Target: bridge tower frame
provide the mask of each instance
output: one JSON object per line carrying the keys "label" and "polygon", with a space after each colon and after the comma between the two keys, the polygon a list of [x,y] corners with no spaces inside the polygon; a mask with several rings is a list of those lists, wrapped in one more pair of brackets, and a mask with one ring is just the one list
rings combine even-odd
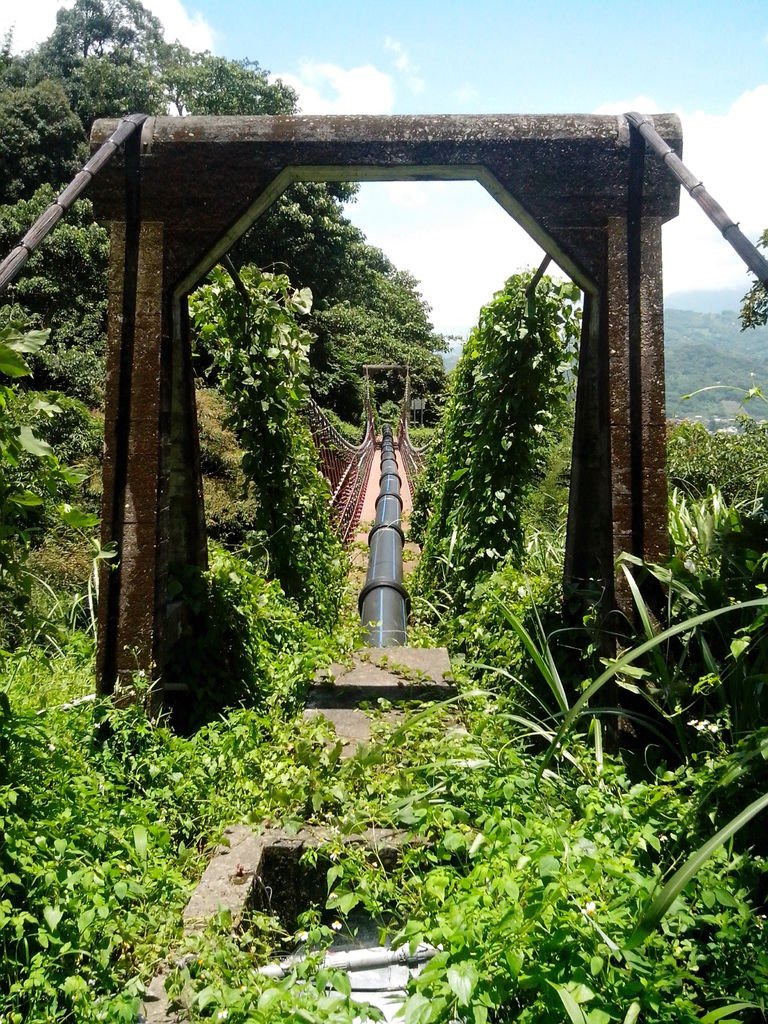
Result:
{"label": "bridge tower frame", "polygon": [[[163,700],[163,665],[181,630],[180,607],[168,597],[168,573],[175,563],[205,566],[206,544],[187,297],[210,269],[290,184],[299,181],[477,180],[585,292],[565,570],[568,579],[601,581],[607,601],[627,607],[628,595],[614,575],[616,558],[622,551],[655,561],[667,550],[661,226],[678,214],[679,189],[658,160],[647,160],[643,137],[624,115],[538,115],[440,116],[298,116],[149,118],[125,147],[125,153],[92,182],[96,217],[111,224],[103,522],[103,541],[117,543],[118,568],[104,572],[99,615],[98,671],[100,691],[120,695],[124,679],[140,668],[160,681],[158,700]],[[679,118],[663,113],[651,119],[657,131],[679,156],[683,147]],[[113,120],[96,121],[90,139],[95,150],[116,127]]]}

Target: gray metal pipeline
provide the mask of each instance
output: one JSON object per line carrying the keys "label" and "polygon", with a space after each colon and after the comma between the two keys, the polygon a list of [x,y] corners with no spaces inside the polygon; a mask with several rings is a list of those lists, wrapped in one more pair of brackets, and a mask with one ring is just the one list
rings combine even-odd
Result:
{"label": "gray metal pipeline", "polygon": [[404,538],[400,522],[402,508],[401,487],[391,426],[385,424],[382,430],[380,490],[376,502],[376,513],[374,525],[369,534],[369,559],[366,583],[359,597],[359,608],[368,646],[375,647],[403,646],[407,643],[406,626],[410,603],[409,595],[403,585],[403,564],[402,559]]}

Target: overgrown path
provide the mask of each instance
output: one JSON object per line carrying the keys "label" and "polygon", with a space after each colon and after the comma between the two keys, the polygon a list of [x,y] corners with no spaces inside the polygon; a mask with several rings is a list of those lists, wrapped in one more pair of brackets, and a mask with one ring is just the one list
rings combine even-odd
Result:
{"label": "overgrown path", "polygon": [[[361,744],[371,740],[370,712],[381,699],[394,707],[384,713],[384,720],[399,723],[404,716],[397,706],[406,702],[442,699],[454,692],[449,682],[450,666],[446,649],[422,649],[408,646],[382,649],[364,648],[355,651],[347,662],[334,664],[319,677],[309,696],[305,714],[310,717],[320,714],[333,724],[336,735],[343,745],[343,756],[352,756]],[[369,472],[358,529],[350,554],[350,600],[356,601],[365,580],[368,558],[368,533],[375,520],[381,470],[378,458],[374,458]],[[402,503],[401,522],[406,535],[412,504],[412,493],[399,448],[396,452]],[[409,542],[404,546],[403,559],[406,574],[415,568],[419,550],[417,545]],[[378,451],[382,443],[379,437],[376,446]]]}

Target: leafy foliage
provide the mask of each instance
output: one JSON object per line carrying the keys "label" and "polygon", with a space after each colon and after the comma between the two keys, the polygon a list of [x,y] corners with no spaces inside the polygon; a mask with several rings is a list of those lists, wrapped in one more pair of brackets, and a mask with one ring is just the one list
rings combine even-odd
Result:
{"label": "leafy foliage", "polygon": [[669,483],[693,498],[703,498],[713,484],[720,489],[726,502],[732,504],[752,503],[768,489],[768,423],[742,416],[739,422],[739,433],[708,432],[702,424],[683,423],[674,427],[669,434],[667,448]]}
{"label": "leafy foliage", "polygon": [[[32,358],[37,388],[59,390],[94,407],[100,403],[103,389],[106,312],[106,274],[108,250],[108,232],[93,221],[92,204],[87,200],[80,200],[31,257],[23,274],[12,287],[10,294],[17,308],[13,312],[14,317],[25,316],[31,324],[48,329],[50,336],[47,346]],[[30,199],[0,208],[0,251],[8,251],[55,198],[55,190],[50,184],[38,189]]]}
{"label": "leafy foliage", "polygon": [[269,575],[279,580],[286,593],[322,623],[331,624],[339,608],[345,565],[342,551],[329,523],[329,491],[319,470],[310,432],[299,413],[307,396],[309,336],[295,318],[310,311],[311,293],[292,289],[287,277],[264,274],[251,267],[243,269],[239,281],[246,295],[240,293],[233,279],[221,268],[212,271],[211,280],[193,297],[192,310],[202,341],[207,344],[217,364],[221,390],[232,409],[232,422],[243,450],[242,465],[249,488],[257,494],[253,533],[247,544],[253,556],[266,555]]}
{"label": "leafy foliage", "polygon": [[540,470],[547,437],[568,397],[570,385],[564,371],[577,335],[576,291],[569,285],[559,285],[544,277],[532,295],[526,295],[532,274],[514,276],[482,312],[454,374],[452,391],[445,408],[441,447],[430,456],[428,472],[433,478],[423,492],[434,496],[417,578],[420,591],[429,600],[444,595],[462,606],[480,576],[494,568],[503,556],[519,557],[523,542],[522,513],[524,498]]}
{"label": "leafy foliage", "polygon": [[[179,947],[180,913],[203,862],[199,852],[231,820],[323,823],[328,830],[328,910],[349,930],[358,911],[369,913],[395,945],[431,941],[440,951],[410,989],[405,1021],[517,1019],[535,1024],[562,1019],[565,1005],[592,1024],[638,1018],[666,1024],[695,1024],[729,1003],[744,1005],[727,1019],[759,1022],[768,992],[768,937],[759,906],[767,871],[764,856],[735,845],[719,846],[689,880],[653,931],[637,942],[636,927],[689,851],[710,838],[726,807],[711,816],[735,763],[716,746],[688,766],[632,781],[607,754],[600,762],[577,739],[543,776],[512,703],[475,692],[448,708],[428,708],[397,725],[374,721],[372,746],[345,760],[320,721],[280,716],[279,701],[268,718],[254,709],[236,711],[185,739],[148,720],[141,707],[116,712],[96,702],[58,710],[49,688],[70,674],[70,693],[81,692],[88,663],[72,650],[57,663],[18,662],[0,720],[0,802],[5,838],[0,854],[0,976],[7,1014],[30,1023],[135,1019],[139,991],[162,956],[180,962],[173,984],[192,1002],[191,1019],[264,1020],[306,1019],[349,1024],[360,1011],[349,1003],[340,979],[317,970],[313,958],[282,982],[254,972],[287,937],[255,921],[236,937],[224,921]],[[390,871],[344,839],[369,824],[404,829],[414,838]],[[322,950],[333,933],[317,924],[322,905],[301,925]],[[285,640],[267,623],[264,637],[277,657]],[[287,694],[293,677],[285,658]]]}
{"label": "leafy foliage", "polygon": [[71,110],[66,96],[60,84],[52,81],[43,81],[30,87],[0,89],[0,165],[3,169],[0,185],[0,203],[7,204],[30,198],[37,188],[46,183],[61,184],[68,181],[85,149],[85,136],[80,121]]}
{"label": "leafy foliage", "polygon": [[[756,280],[744,298],[741,313],[742,324],[744,329],[768,325],[768,288]],[[768,229],[763,234],[758,244],[764,249],[768,249]]]}
{"label": "leafy foliage", "polygon": [[167,103],[179,114],[209,115],[266,114],[289,114],[294,112],[297,98],[294,91],[279,80],[274,82],[255,60],[230,60],[209,54],[193,52],[178,43],[162,48],[161,73]]}
{"label": "leafy foliage", "polygon": [[30,375],[25,357],[41,348],[47,338],[44,332],[22,332],[10,325],[0,330],[0,592],[2,611],[0,626],[4,643],[20,641],[30,608],[31,579],[25,568],[25,561],[35,534],[41,527],[41,513],[50,510],[57,518],[74,527],[91,527],[96,520],[71,507],[67,500],[81,477],[61,463],[48,443],[35,432],[36,420],[59,413],[61,408],[39,395],[30,402],[20,398],[10,384],[1,382],[3,377],[15,380]]}
{"label": "leafy foliage", "polygon": [[300,696],[299,689],[309,685],[327,647],[327,638],[313,625],[301,617],[294,603],[287,600],[276,580],[266,580],[245,560],[217,547],[212,550],[210,569],[203,574],[185,568],[171,587],[192,612],[189,635],[172,649],[165,676],[170,683],[195,681],[191,692],[184,694],[177,721],[187,729],[197,727],[214,713],[243,704],[261,709],[285,705]]}

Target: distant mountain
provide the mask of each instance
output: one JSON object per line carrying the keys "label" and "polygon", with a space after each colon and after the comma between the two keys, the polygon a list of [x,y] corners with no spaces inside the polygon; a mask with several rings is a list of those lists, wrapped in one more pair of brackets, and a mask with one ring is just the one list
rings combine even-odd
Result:
{"label": "distant mountain", "polygon": [[681,291],[668,294],[665,298],[664,304],[666,309],[673,309],[705,313],[719,313],[725,311],[736,311],[740,309],[743,297],[748,289],[749,283],[746,279],[743,288],[720,289],[703,291]]}
{"label": "distant mountain", "polygon": [[[677,418],[702,418],[711,428],[723,425],[720,420],[731,420],[743,410],[740,390],[759,385],[768,393],[768,327],[742,332],[737,312],[704,312],[667,307],[665,311],[665,344],[667,416]],[[750,414],[764,418],[768,412],[753,401],[748,407]],[[682,396],[701,389],[717,387],[685,400]]]}
{"label": "distant mountain", "polygon": [[[768,328],[742,331],[738,316],[741,294],[733,289],[709,292],[680,292],[669,296],[665,305],[665,350],[667,415],[671,418],[700,419],[713,429],[727,425],[741,412],[747,411],[758,418],[768,418],[768,407],[754,400],[745,408],[742,403],[742,391],[758,384],[768,396]],[[442,356],[446,370],[453,370],[461,353],[461,342],[457,342]],[[672,304],[685,301],[695,302],[696,308],[680,308]],[[701,391],[688,400],[682,396]]]}

